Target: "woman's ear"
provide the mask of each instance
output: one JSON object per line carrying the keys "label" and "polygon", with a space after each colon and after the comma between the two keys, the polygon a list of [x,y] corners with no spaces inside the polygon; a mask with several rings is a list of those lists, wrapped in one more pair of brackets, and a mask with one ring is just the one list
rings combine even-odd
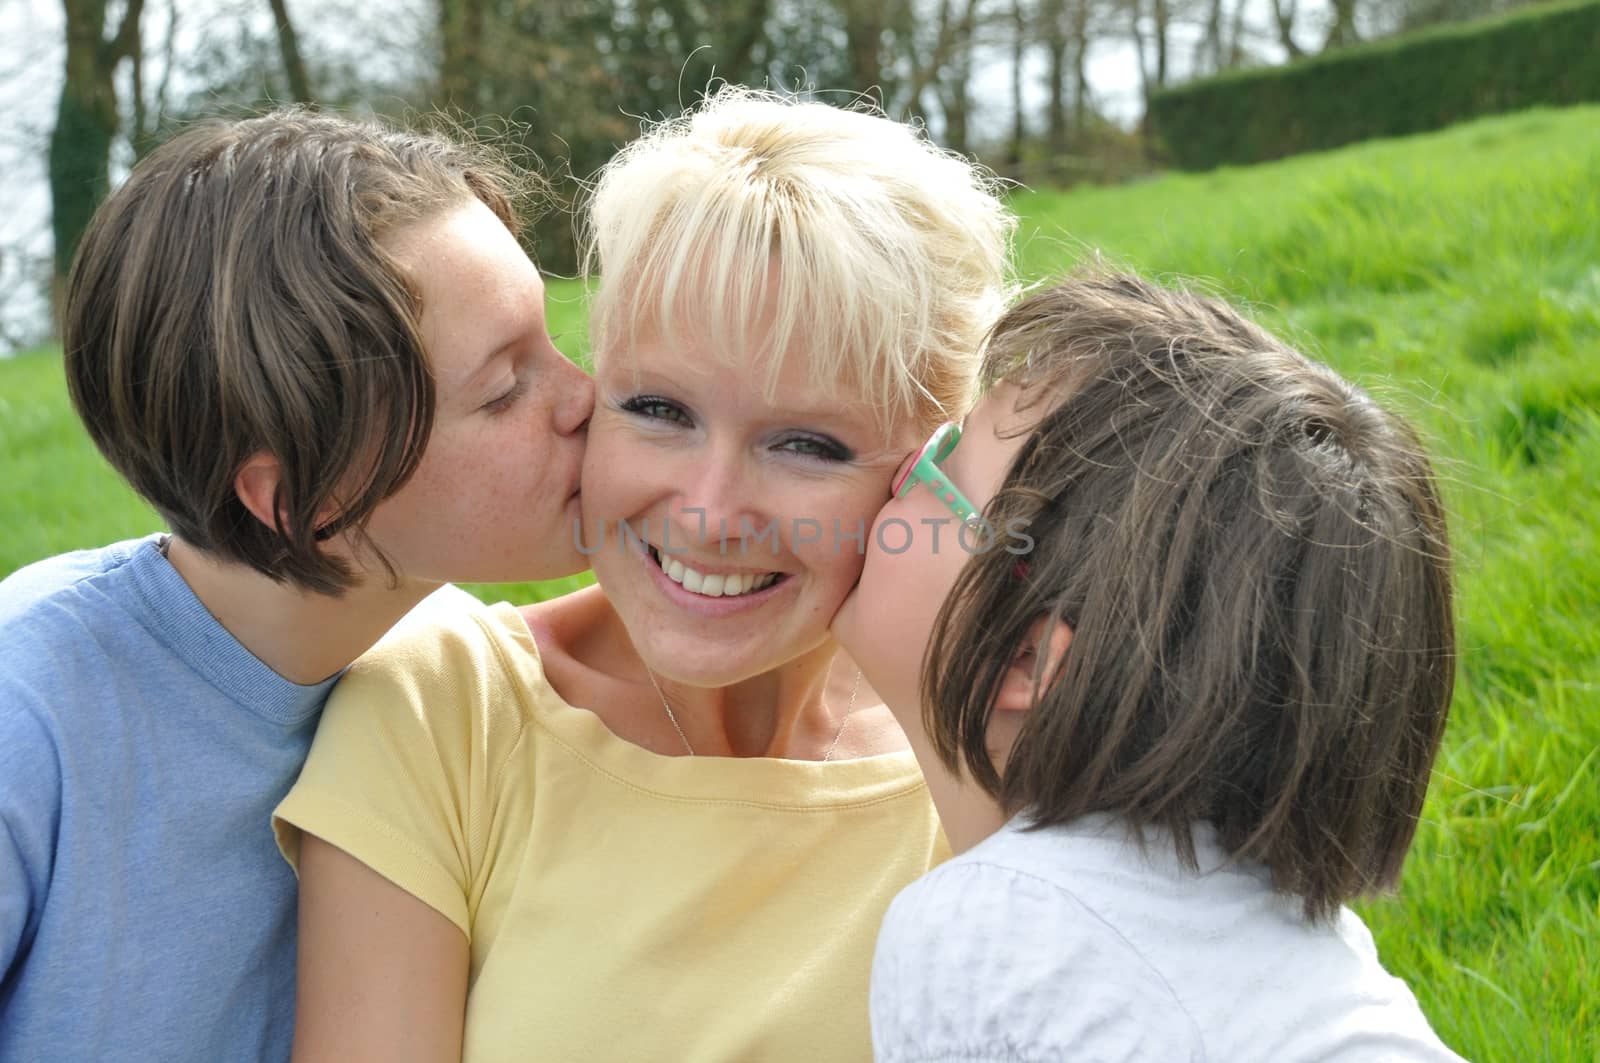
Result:
{"label": "woman's ear", "polygon": [[277,528],[279,524],[275,517],[275,503],[282,474],[281,465],[275,457],[265,452],[258,452],[249,458],[236,474],[234,488],[236,495],[253,516],[269,528]]}
{"label": "woman's ear", "polygon": [[[1026,712],[1034,703],[1034,676],[1038,669],[1040,677],[1040,689],[1047,688],[1060,668],[1073,637],[1072,629],[1063,621],[1041,617],[1032,624],[1007,669],[995,702],[995,711]],[[1037,668],[1040,653],[1045,656],[1042,671]]]}

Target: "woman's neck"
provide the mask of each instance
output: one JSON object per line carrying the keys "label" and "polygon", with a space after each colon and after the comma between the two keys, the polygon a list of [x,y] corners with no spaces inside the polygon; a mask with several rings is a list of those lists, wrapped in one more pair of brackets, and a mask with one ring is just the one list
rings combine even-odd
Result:
{"label": "woman's neck", "polygon": [[[538,646],[544,673],[556,692],[570,704],[592,711],[620,738],[664,755],[755,757],[821,760],[832,746],[837,760],[905,750],[905,737],[864,678],[857,684],[858,667],[830,638],[795,659],[766,672],[715,688],[676,682],[668,675],[654,673],[659,695],[619,615],[598,585],[520,609]],[[666,698],[682,737],[677,734],[662,704]]]}
{"label": "woman's neck", "polygon": [[[849,711],[856,673],[853,666],[841,667],[836,660],[842,653],[830,638],[810,652],[766,672],[720,687],[700,687],[677,683],[664,676],[654,677],[695,755],[820,759],[836,736]],[[643,670],[647,665],[635,652],[636,668]]]}

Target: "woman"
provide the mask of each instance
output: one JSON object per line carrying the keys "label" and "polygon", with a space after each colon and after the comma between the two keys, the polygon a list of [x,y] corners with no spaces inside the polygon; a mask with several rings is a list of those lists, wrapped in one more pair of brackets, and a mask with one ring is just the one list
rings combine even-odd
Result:
{"label": "woman", "polygon": [[605,168],[591,204],[592,247],[602,278],[592,317],[598,391],[583,479],[584,536],[600,585],[542,606],[472,610],[390,640],[337,689],[303,778],[278,812],[286,852],[302,870],[300,1003],[296,1052],[304,1059],[850,1059],[870,1056],[865,997],[873,937],[891,896],[948,852],[906,740],[828,635],[828,622],[859,574],[866,530],[901,459],[929,429],[969,405],[981,337],[1005,301],[1005,254],[1011,221],[976,170],[884,118],[728,89],[693,114],[653,129]]}

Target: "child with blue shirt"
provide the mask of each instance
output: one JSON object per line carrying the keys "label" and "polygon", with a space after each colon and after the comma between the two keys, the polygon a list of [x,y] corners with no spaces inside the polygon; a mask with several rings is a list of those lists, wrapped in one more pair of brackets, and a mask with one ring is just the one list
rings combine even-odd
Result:
{"label": "child with blue shirt", "polygon": [[480,149],[445,138],[291,109],[250,119],[197,125],[149,155],[97,212],[79,248],[64,300],[64,362],[73,403],[100,452],[156,510],[171,531],[28,565],[0,583],[0,1060],[287,1060],[294,1022],[296,881],[277,853],[268,817],[297,776],[328,690],[345,667],[426,597],[450,607],[445,581],[550,579],[585,567],[571,534],[592,384],[552,346],[544,321],[542,279],[517,242],[517,181]]}
{"label": "child with blue shirt", "polygon": [[946,425],[903,465],[879,519],[915,528],[960,520],[970,551],[920,535],[900,554],[870,550],[859,586],[836,617],[834,631],[910,735],[956,856],[901,892],[883,921],[869,1002],[879,1062],[1041,1060],[1267,1063],[1457,1060],[1432,1031],[1407,986],[1383,971],[1367,929],[1345,902],[1395,885],[1416,827],[1452,695],[1454,642],[1446,523],[1429,462],[1412,428],[1326,368],[1310,362],[1220,302],[1119,274],[1082,273],[1025,300],[997,325],[986,359],[991,388],[964,425]]}

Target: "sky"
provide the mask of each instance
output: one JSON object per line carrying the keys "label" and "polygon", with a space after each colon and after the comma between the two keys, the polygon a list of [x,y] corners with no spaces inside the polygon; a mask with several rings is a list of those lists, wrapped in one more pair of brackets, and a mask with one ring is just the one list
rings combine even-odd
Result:
{"label": "sky", "polygon": [[[0,241],[0,357],[39,342],[48,332],[48,282],[51,247],[45,153],[61,86],[63,54],[61,0],[0,0]],[[148,0],[144,16],[148,81],[157,80],[172,10],[178,11],[175,49],[184,56],[237,32],[242,19],[270,26],[268,4],[254,0]],[[1141,107],[1138,69],[1133,46],[1121,37],[1096,43],[1090,52],[1089,75],[1092,93],[1101,112],[1127,125],[1137,120]],[[352,33],[350,20],[340,18],[340,6],[288,0],[302,37],[319,54],[333,53],[349,61],[371,62],[366,41]],[[1000,127],[1010,119],[1010,63],[1004,48],[977,65],[975,128]],[[395,24],[402,35],[418,28],[429,0],[379,0],[396,11]],[[1044,57],[1035,55],[1025,72],[1026,107],[1032,112],[1043,109]],[[1199,30],[1178,34],[1172,49],[1180,66],[1191,52]],[[1247,0],[1247,19],[1264,28],[1270,0]],[[1263,35],[1251,44],[1269,62],[1282,58],[1275,43]],[[126,171],[126,152],[113,161],[113,180]],[[1303,0],[1302,6],[1313,13],[1322,6],[1320,0]],[[113,19],[122,5],[113,0]]]}

